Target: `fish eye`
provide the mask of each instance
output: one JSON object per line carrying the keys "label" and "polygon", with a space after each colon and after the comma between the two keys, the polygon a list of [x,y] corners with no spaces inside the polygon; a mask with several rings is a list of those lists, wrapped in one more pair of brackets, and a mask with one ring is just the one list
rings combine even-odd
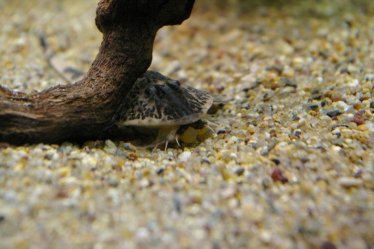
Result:
{"label": "fish eye", "polygon": [[167,84],[170,88],[175,89],[179,89],[181,84],[180,83],[178,80],[172,80],[168,82],[167,83]]}
{"label": "fish eye", "polygon": [[152,97],[153,96],[156,94],[156,88],[155,90],[154,86],[150,86],[144,90],[145,95],[148,96]]}
{"label": "fish eye", "polygon": [[173,80],[172,79],[171,84],[176,86],[180,86],[180,82],[177,80]]}

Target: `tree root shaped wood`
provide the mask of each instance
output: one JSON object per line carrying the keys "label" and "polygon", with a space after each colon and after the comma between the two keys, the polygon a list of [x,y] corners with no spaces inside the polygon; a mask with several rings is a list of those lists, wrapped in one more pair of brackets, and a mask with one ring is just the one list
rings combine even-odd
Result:
{"label": "tree root shaped wood", "polygon": [[119,106],[126,101],[126,95],[134,83],[147,69],[151,63],[154,39],[157,32],[162,26],[180,24],[190,16],[194,2],[194,0],[101,0],[98,4],[95,21],[98,28],[103,34],[103,40],[97,56],[83,79],[73,84],[56,86],[30,95],[12,91],[0,86],[0,141],[14,144],[35,143],[60,143],[66,141],[81,141],[100,138],[112,137],[124,133],[112,127],[113,117],[118,116]]}

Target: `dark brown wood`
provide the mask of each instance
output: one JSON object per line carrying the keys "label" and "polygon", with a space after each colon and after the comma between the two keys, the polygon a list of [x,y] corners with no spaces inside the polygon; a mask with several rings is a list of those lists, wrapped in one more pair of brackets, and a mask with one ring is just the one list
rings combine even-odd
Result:
{"label": "dark brown wood", "polygon": [[103,34],[103,40],[97,56],[83,79],[73,84],[56,86],[35,94],[27,95],[23,93],[17,93],[0,86],[0,141],[17,144],[42,142],[49,143],[58,143],[69,140],[77,140],[94,139],[102,136],[106,129],[112,122],[119,105],[126,100],[126,96],[136,79],[144,73],[150,65],[152,57],[153,44],[157,30],[166,25],[172,25],[179,24],[189,17],[195,0],[101,0],[98,4],[95,21],[98,28]]}

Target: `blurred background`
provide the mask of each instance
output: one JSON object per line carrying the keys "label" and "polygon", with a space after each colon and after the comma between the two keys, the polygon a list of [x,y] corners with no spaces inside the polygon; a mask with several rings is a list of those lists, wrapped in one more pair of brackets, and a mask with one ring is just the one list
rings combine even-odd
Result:
{"label": "blurred background", "polygon": [[[152,69],[184,79],[190,75],[188,70],[192,70],[183,56],[179,56],[181,47],[169,44],[189,44],[200,48],[200,55],[194,57],[204,56],[210,47],[225,47],[227,42],[234,38],[236,32],[242,32],[249,35],[244,38],[249,42],[255,40],[259,43],[269,40],[274,32],[290,42],[291,36],[299,33],[299,40],[307,37],[305,33],[321,26],[321,32],[328,32],[326,29],[353,25],[360,18],[360,24],[373,21],[374,11],[374,1],[370,0],[268,0],[197,0],[192,17],[181,26],[163,28],[159,33],[156,40]],[[46,39],[50,47],[55,53],[54,59],[57,66],[62,70],[66,69],[67,65],[82,71],[86,71],[96,54],[102,36],[97,30],[94,23],[95,10],[97,1],[87,0],[61,0],[57,1],[41,0],[0,0],[0,55],[2,59],[0,63],[0,72],[3,84],[28,91],[32,89],[40,89],[41,85],[36,83],[42,81],[42,87],[53,85],[61,81],[54,72],[47,69],[38,39],[41,33]],[[207,53],[206,61],[215,61],[213,53]],[[185,68],[177,76],[175,68]],[[24,75],[32,75],[24,80],[16,71]],[[324,22],[329,25],[322,27],[317,21]],[[30,61],[34,62],[31,66],[23,64]],[[204,72],[199,75],[206,79]],[[228,50],[235,50],[234,46]]]}

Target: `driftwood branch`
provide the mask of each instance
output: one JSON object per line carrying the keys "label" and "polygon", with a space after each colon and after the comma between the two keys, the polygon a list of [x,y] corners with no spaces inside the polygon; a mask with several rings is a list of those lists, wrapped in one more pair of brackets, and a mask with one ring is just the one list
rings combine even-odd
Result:
{"label": "driftwood branch", "polygon": [[103,39],[97,56],[83,79],[72,84],[58,86],[30,95],[15,92],[0,86],[0,141],[17,144],[42,142],[51,143],[57,143],[69,140],[77,140],[94,139],[102,136],[105,128],[109,126],[120,104],[126,100],[126,96],[136,79],[144,73],[150,65],[152,57],[153,44],[157,30],[164,26],[179,24],[189,17],[195,0],[101,0],[98,4],[95,21],[98,28],[103,34]]}

